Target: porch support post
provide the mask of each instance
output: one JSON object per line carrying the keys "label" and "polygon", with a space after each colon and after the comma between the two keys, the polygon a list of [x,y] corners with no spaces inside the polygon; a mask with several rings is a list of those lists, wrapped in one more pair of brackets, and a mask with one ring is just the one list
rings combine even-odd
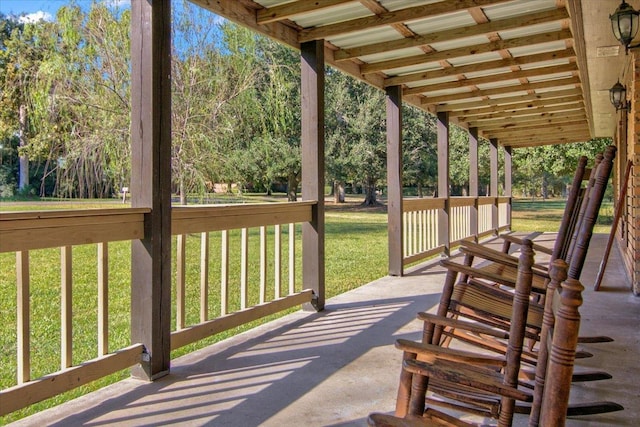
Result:
{"label": "porch support post", "polygon": [[450,213],[449,192],[449,112],[437,112],[437,146],[438,168],[438,198],[444,199],[444,208],[440,209],[438,213],[438,241],[440,245],[444,245],[444,256],[450,256],[450,234],[449,230],[450,226],[449,213]]}
{"label": "porch support post", "polygon": [[388,226],[388,241],[389,275],[396,276],[403,276],[403,211],[402,172],[402,88],[398,86],[390,86],[386,90],[387,149],[387,174]]}
{"label": "porch support post", "polygon": [[131,100],[132,175],[130,184],[133,207],[151,208],[151,212],[145,216],[145,234],[143,239],[132,241],[131,339],[133,343],[143,343],[148,353],[140,365],[132,369],[132,375],[149,381],[165,375],[169,372],[170,353],[171,285],[171,126],[171,67],[170,0],[132,1],[131,34]]}
{"label": "porch support post", "polygon": [[492,206],[492,228],[497,236],[499,227],[498,214],[498,144],[498,140],[493,137],[490,141],[490,197],[494,198],[494,202]]}
{"label": "porch support post", "polygon": [[325,235],[324,212],[324,175],[325,171],[324,156],[324,40],[316,40],[301,44],[301,85],[302,115],[301,119],[302,129],[301,141],[302,149],[302,200],[318,201],[312,212],[312,218],[310,222],[302,224],[302,239],[303,253],[302,258],[303,282],[305,289],[312,289],[314,293],[313,303],[304,305],[306,310],[323,310],[325,302],[325,250],[324,243]]}
{"label": "porch support post", "polygon": [[474,202],[470,212],[470,232],[476,242],[478,241],[478,193],[478,182],[479,184],[478,175],[478,128],[469,128],[469,187],[468,192],[469,196],[474,198]]}
{"label": "porch support post", "polygon": [[506,222],[508,231],[511,231],[512,207],[512,146],[504,146],[504,196],[509,198],[507,205],[507,220]]}
{"label": "porch support post", "polygon": [[[617,142],[618,152],[616,159],[618,165],[617,170],[617,186],[616,199],[617,201],[625,185],[624,178],[626,168],[626,164],[628,160],[627,143],[628,116],[624,110],[620,113],[617,132]],[[630,191],[627,191],[627,196],[622,208],[620,224],[618,228],[619,237],[622,241],[622,246],[620,247],[626,249],[628,245],[627,234],[629,223],[628,213],[629,211],[628,195]]]}

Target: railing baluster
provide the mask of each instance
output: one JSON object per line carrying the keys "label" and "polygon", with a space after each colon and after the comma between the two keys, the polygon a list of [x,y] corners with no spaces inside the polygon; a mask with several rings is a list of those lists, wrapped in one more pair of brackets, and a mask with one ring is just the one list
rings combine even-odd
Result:
{"label": "railing baluster", "polygon": [[102,242],[97,244],[98,270],[98,356],[102,356],[108,353],[109,332],[108,319],[108,274],[109,270],[108,265],[108,243]]}
{"label": "railing baluster", "polygon": [[267,274],[267,239],[266,226],[260,226],[260,298],[259,300],[262,305],[266,300]]}
{"label": "railing baluster", "polygon": [[61,368],[63,369],[72,366],[72,246],[65,246],[61,248]]}
{"label": "railing baluster", "polygon": [[228,290],[229,272],[229,237],[228,230],[222,230],[221,235],[221,295],[220,299],[221,315],[224,315],[228,314],[228,298],[229,294]]}
{"label": "railing baluster", "polygon": [[295,292],[295,230],[295,223],[289,223],[289,265],[288,269],[289,273],[289,295],[294,294]]}
{"label": "railing baluster", "polygon": [[276,299],[281,297],[281,232],[281,228],[280,224],[276,224],[274,232],[274,275],[275,297]]}
{"label": "railing baluster", "polygon": [[413,254],[418,253],[418,237],[419,227],[417,213],[415,210],[412,214],[413,220],[412,219],[413,225],[413,230],[412,234],[413,244]]}
{"label": "railing baluster", "polygon": [[17,251],[16,256],[17,292],[17,383],[20,384],[30,381],[30,286],[29,263],[29,251]]}
{"label": "railing baluster", "polygon": [[402,242],[403,240],[403,257],[405,257],[409,256],[407,247],[407,243],[409,231],[408,224],[408,212],[403,212],[402,215],[402,219],[403,237]]}
{"label": "railing baluster", "polygon": [[411,239],[412,230],[411,219],[411,213],[407,211],[406,220],[407,232],[405,237],[405,241],[403,245],[405,248],[405,254],[408,256],[412,255],[411,254],[411,243],[410,245]]}
{"label": "railing baluster", "polygon": [[240,303],[241,309],[247,308],[248,300],[248,228],[241,228],[241,276]]}
{"label": "railing baluster", "polygon": [[185,328],[185,282],[186,244],[186,235],[181,234],[177,236],[177,244],[176,289],[176,329],[179,330]]}
{"label": "railing baluster", "polygon": [[201,248],[200,271],[200,322],[206,322],[209,318],[209,300],[208,296],[209,292],[209,232],[201,232]]}

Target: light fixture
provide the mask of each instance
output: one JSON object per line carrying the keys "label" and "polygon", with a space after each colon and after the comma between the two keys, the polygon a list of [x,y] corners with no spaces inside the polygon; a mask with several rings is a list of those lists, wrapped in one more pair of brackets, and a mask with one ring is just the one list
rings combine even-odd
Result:
{"label": "light fixture", "polygon": [[610,101],[617,111],[620,110],[627,110],[626,93],[626,89],[624,85],[623,85],[618,81],[614,86],[609,89]]}
{"label": "light fixture", "polygon": [[634,8],[623,0],[620,5],[613,14],[609,17],[611,21],[612,30],[616,38],[625,48],[627,52],[631,48],[639,47],[639,45],[631,46],[631,42],[635,37],[638,31],[640,22],[640,12],[634,10]]}

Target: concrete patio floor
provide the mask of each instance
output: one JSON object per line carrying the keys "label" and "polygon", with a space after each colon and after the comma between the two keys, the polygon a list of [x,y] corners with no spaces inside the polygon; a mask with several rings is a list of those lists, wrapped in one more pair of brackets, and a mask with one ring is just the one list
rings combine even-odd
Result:
{"label": "concrete patio floor", "polygon": [[[327,301],[326,310],[320,313],[298,312],[173,361],[170,375],[152,383],[129,379],[14,423],[15,426],[145,426],[168,425],[210,426],[366,426],[366,415],[373,411],[390,412],[394,409],[401,354],[392,345],[397,338],[419,339],[419,323],[414,320],[416,312],[432,308],[437,304],[444,274],[436,263],[432,262],[414,268],[404,277],[385,277]],[[581,335],[608,335],[616,340],[611,343],[580,345],[584,349],[593,353],[595,357],[580,360],[578,365],[606,370],[614,376],[611,380],[577,384],[572,387],[572,401],[610,400],[622,404],[626,409],[620,412],[568,419],[567,426],[635,426],[640,424],[640,377],[637,366],[640,349],[640,298],[633,295],[616,246],[612,252],[600,292],[593,292],[593,282],[601,260],[607,235],[594,235],[582,278],[585,287]],[[535,241],[552,244],[554,235],[541,235]],[[525,417],[517,419],[516,425],[527,425]]]}

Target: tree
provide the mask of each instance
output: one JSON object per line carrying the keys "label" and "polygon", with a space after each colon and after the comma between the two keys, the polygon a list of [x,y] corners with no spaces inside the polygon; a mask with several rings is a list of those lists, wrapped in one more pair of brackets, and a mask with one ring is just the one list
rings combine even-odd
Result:
{"label": "tree", "polygon": [[[328,169],[336,174],[334,180],[339,182],[346,176],[351,180],[362,184],[365,191],[364,206],[377,205],[377,186],[379,181],[384,178],[386,167],[386,139],[384,97],[381,92],[361,82],[336,72],[329,74],[330,99],[331,105],[328,109],[334,109],[326,117],[331,120],[328,124]],[[346,159],[342,160],[337,157],[344,155]]]}
{"label": "tree", "polygon": [[552,195],[561,195],[566,192],[566,188],[570,181],[580,156],[586,156],[590,159],[594,158],[596,154],[601,152],[612,142],[607,138],[596,138],[585,142],[557,145],[551,145],[516,149],[513,153],[514,175],[513,179],[515,186],[519,188],[524,196],[534,197],[539,194],[545,199]]}
{"label": "tree", "polygon": [[403,106],[403,152],[404,180],[406,185],[416,185],[418,197],[424,197],[424,187],[435,189],[437,185],[437,141],[435,117],[411,106]]}
{"label": "tree", "polygon": [[29,183],[29,158],[25,150],[32,132],[30,128],[29,113],[30,91],[32,82],[43,56],[43,51],[38,42],[42,22],[24,24],[19,22],[14,18],[0,15],[0,79],[3,89],[0,93],[0,140],[8,142],[15,138],[18,142],[19,148],[19,171],[18,186],[21,191],[25,191]]}
{"label": "tree", "polygon": [[181,43],[175,47],[172,64],[172,97],[173,101],[172,118],[173,141],[172,146],[172,176],[182,204],[186,204],[187,193],[195,191],[200,193],[205,192],[208,184],[218,180],[222,161],[218,144],[225,127],[233,124],[228,112],[229,104],[254,85],[256,72],[253,58],[255,51],[255,38],[249,31],[227,21],[219,24],[216,16],[185,1],[183,11],[174,18],[176,38]]}

